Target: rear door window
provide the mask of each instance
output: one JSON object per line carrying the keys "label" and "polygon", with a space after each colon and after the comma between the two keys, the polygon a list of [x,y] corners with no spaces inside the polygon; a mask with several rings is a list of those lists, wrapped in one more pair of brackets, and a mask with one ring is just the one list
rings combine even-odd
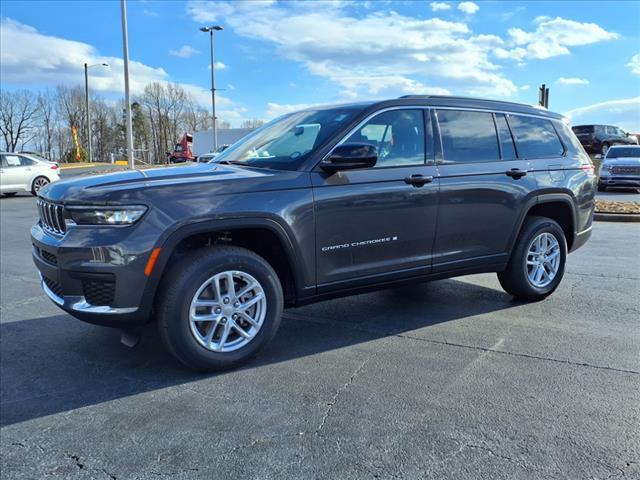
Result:
{"label": "rear door window", "polygon": [[4,162],[8,168],[21,166],[21,164],[20,157],[16,155],[5,155],[4,158]]}
{"label": "rear door window", "polygon": [[444,163],[464,163],[497,161],[500,157],[497,136],[492,114],[484,112],[447,110],[437,110],[437,115],[442,143]]}
{"label": "rear door window", "polygon": [[529,117],[518,115],[509,115],[508,119],[511,130],[515,138],[519,156],[526,159],[535,158],[544,158],[562,156],[564,153],[564,148],[550,120],[534,117]]}

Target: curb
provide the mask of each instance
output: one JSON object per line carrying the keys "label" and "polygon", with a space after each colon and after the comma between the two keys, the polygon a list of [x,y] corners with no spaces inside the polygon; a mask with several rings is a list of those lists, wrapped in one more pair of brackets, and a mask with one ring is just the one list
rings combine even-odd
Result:
{"label": "curb", "polygon": [[85,163],[77,165],[73,164],[67,164],[59,163],[60,169],[65,170],[70,169],[87,168],[95,166],[97,166],[112,165],[108,163],[97,162],[93,162],[91,163]]}
{"label": "curb", "polygon": [[611,213],[600,213],[596,212],[594,215],[594,221],[613,222],[631,223],[640,222],[640,214]]}

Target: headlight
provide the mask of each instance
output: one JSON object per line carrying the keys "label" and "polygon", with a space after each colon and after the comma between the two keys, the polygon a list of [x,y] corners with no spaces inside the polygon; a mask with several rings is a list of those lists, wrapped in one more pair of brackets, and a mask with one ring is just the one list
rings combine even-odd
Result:
{"label": "headlight", "polygon": [[607,163],[603,163],[601,167],[601,171],[611,171],[612,167],[612,165]]}
{"label": "headlight", "polygon": [[66,207],[67,217],[77,225],[127,225],[132,224],[139,220],[147,210],[147,206],[134,205],[136,206],[110,207]]}

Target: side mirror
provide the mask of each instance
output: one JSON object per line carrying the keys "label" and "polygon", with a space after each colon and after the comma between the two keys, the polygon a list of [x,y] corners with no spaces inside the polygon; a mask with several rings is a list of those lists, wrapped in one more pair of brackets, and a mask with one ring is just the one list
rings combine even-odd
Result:
{"label": "side mirror", "polygon": [[319,167],[328,172],[334,172],[342,170],[347,170],[373,167],[376,163],[378,158],[377,148],[373,145],[367,144],[350,143],[341,145],[335,148],[328,159],[321,163]]}

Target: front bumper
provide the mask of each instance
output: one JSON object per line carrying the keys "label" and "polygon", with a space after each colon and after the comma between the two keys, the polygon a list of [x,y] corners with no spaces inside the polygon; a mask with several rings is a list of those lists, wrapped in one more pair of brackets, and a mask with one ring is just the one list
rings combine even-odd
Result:
{"label": "front bumper", "polygon": [[601,176],[599,180],[599,186],[608,187],[633,187],[640,188],[640,177],[634,176]]}
{"label": "front bumper", "polygon": [[86,229],[68,233],[63,237],[46,232],[39,223],[32,227],[31,234],[33,261],[40,274],[41,284],[46,295],[58,306],[80,320],[99,325],[124,328],[147,323],[149,319],[149,308],[143,300],[147,279],[144,273],[144,266],[148,257],[148,253],[127,249],[126,244],[111,243],[107,237],[113,234],[113,229]]}

